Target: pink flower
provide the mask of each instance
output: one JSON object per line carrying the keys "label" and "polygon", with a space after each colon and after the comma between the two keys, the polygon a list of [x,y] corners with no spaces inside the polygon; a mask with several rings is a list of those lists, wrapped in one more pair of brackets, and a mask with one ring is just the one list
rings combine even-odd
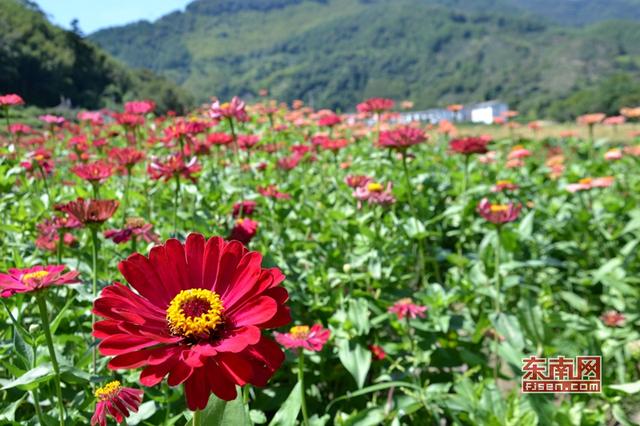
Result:
{"label": "pink flower", "polygon": [[477,208],[478,213],[486,220],[495,224],[500,225],[506,223],[515,221],[519,216],[522,206],[518,204],[511,203],[507,204],[492,204],[487,198],[483,198],[478,205]]}
{"label": "pink flower", "polygon": [[593,188],[603,188],[611,186],[614,182],[615,178],[612,176],[607,176],[609,177],[593,178],[588,177],[579,180],[578,183],[569,184],[566,186],[566,190],[572,193],[585,190],[589,190]]}
{"label": "pink flower", "polygon": [[362,207],[362,202],[365,201],[369,204],[376,205],[388,206],[396,202],[395,198],[392,193],[392,186],[391,182],[388,182],[386,188],[382,184],[374,182],[371,182],[366,185],[355,188],[353,195],[358,201],[358,208]]}
{"label": "pink flower", "polygon": [[227,145],[232,143],[233,141],[233,136],[229,134],[225,133],[213,133],[207,136],[207,143],[210,145]]}
{"label": "pink flower", "polygon": [[624,325],[626,320],[625,315],[619,312],[614,310],[610,310],[602,314],[601,319],[606,326],[611,327],[620,327]]}
{"label": "pink flower", "polygon": [[102,426],[107,426],[107,416],[113,417],[117,423],[122,423],[124,419],[130,415],[130,412],[137,412],[142,401],[143,391],[138,389],[122,387],[119,381],[113,381],[104,386],[97,389],[95,393],[97,400],[95,412],[91,419],[91,426],[97,425]]}
{"label": "pink flower", "polygon": [[403,298],[394,303],[391,307],[388,308],[388,312],[396,315],[399,321],[407,317],[413,319],[418,318],[416,317],[424,318],[425,316],[424,312],[427,310],[427,306],[421,306],[414,304],[411,298]]}
{"label": "pink flower", "polygon": [[83,121],[87,121],[91,123],[93,125],[99,125],[103,124],[104,120],[102,114],[99,112],[80,111],[77,115],[78,120]]}
{"label": "pink flower", "polygon": [[64,117],[62,117],[48,114],[46,115],[39,116],[39,119],[44,122],[51,125],[60,125],[64,123],[66,121]]}
{"label": "pink flower", "polygon": [[142,101],[134,101],[125,103],[125,113],[130,114],[144,115],[154,111],[156,106],[154,102],[149,100]]}
{"label": "pink flower", "polygon": [[22,105],[25,103],[24,101],[19,95],[15,94],[7,94],[5,95],[0,95],[0,107],[4,107]]}
{"label": "pink flower", "polygon": [[527,157],[531,156],[531,152],[527,149],[521,146],[516,146],[514,147],[513,147],[508,155],[507,159],[510,160],[527,158]]}
{"label": "pink flower", "polygon": [[393,109],[395,103],[392,99],[380,98],[371,98],[355,106],[357,111],[361,113],[370,114],[374,113],[379,114],[386,111]]}
{"label": "pink flower", "polygon": [[160,242],[159,237],[152,231],[153,225],[145,222],[143,218],[127,218],[124,229],[118,229],[106,230],[103,234],[105,238],[112,239],[117,244],[128,242],[133,237],[139,237],[148,243],[152,242],[156,243]]}
{"label": "pink flower", "polygon": [[604,159],[608,161],[614,161],[622,159],[623,155],[623,152],[619,149],[609,149],[604,155]]}
{"label": "pink flower", "polygon": [[282,333],[274,332],[274,336],[276,341],[287,349],[302,348],[311,351],[316,352],[320,351],[329,339],[331,334],[330,330],[326,329],[320,324],[316,324],[311,327],[304,325],[293,326],[288,333]]}
{"label": "pink flower", "polygon": [[241,122],[245,122],[249,120],[249,118],[246,112],[246,103],[236,96],[230,102],[221,104],[217,99],[211,106],[209,114],[212,119],[230,119],[234,118]]}
{"label": "pink flower", "polygon": [[15,268],[9,269],[7,274],[0,274],[0,297],[6,298],[18,293],[24,293],[41,290],[51,286],[55,286],[78,283],[77,277],[79,273],[75,271],[72,271],[62,274],[65,268],[65,265],[52,265],[48,266],[37,266],[21,269]]}

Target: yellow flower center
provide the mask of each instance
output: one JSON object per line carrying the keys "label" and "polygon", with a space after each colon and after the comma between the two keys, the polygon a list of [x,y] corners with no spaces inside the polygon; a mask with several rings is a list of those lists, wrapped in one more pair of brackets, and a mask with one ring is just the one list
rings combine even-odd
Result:
{"label": "yellow flower center", "polygon": [[498,182],[497,180],[497,185],[500,186],[507,185],[511,185],[512,183],[512,181],[508,180],[499,180]]}
{"label": "yellow flower center", "polygon": [[166,317],[170,330],[172,334],[187,337],[199,337],[206,338],[222,321],[221,313],[225,310],[220,297],[217,293],[204,289],[189,289],[183,290],[171,301],[167,310]]}
{"label": "yellow flower center", "polygon": [[37,161],[42,161],[44,160],[44,156],[41,154],[37,154],[39,155],[34,156],[34,159]]}
{"label": "yellow flower center", "polygon": [[508,206],[506,205],[497,204],[495,205],[491,205],[490,210],[495,213],[498,212],[503,212],[508,210]]}
{"label": "yellow flower center", "polygon": [[230,107],[230,103],[226,102],[222,104],[221,104],[220,108],[222,109],[226,109]]}
{"label": "yellow flower center", "polygon": [[26,283],[30,281],[37,281],[49,275],[49,272],[44,270],[40,270],[42,271],[37,271],[28,273],[23,275],[21,279],[22,283]]}
{"label": "yellow flower center", "polygon": [[144,226],[145,224],[145,220],[141,218],[135,217],[130,217],[126,219],[126,226],[129,228],[140,228]]}
{"label": "yellow flower center", "polygon": [[243,218],[239,218],[236,220],[236,224],[238,225],[242,225],[244,223],[245,219]]}
{"label": "yellow flower center", "polygon": [[380,183],[369,183],[367,186],[368,191],[373,192],[382,192],[384,188],[383,187]]}
{"label": "yellow flower center", "polygon": [[104,386],[97,389],[94,394],[97,399],[101,401],[107,400],[115,396],[121,389],[121,382],[116,380],[108,383]]}
{"label": "yellow flower center", "polygon": [[581,184],[585,184],[587,185],[592,183],[592,178],[582,178],[584,179],[580,179],[579,182]]}
{"label": "yellow flower center", "polygon": [[295,338],[299,339],[303,339],[307,337],[309,333],[310,328],[308,326],[302,325],[298,325],[300,326],[295,326],[290,329],[290,334]]}
{"label": "yellow flower center", "polygon": [[524,149],[524,146],[522,145],[517,145],[511,148],[512,151],[520,150]]}

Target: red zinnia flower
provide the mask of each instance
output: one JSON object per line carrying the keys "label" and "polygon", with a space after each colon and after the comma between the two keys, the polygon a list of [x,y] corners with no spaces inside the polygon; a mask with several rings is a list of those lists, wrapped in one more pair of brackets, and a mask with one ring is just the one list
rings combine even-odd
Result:
{"label": "red zinnia flower", "polygon": [[21,105],[25,103],[24,101],[19,95],[15,94],[7,94],[5,95],[0,95],[0,107],[4,107]]}
{"label": "red zinnia flower", "polygon": [[113,166],[107,162],[99,160],[92,163],[80,164],[73,167],[71,171],[79,177],[92,183],[103,183],[110,177],[113,175]]}
{"label": "red zinnia flower", "polygon": [[15,268],[9,269],[7,274],[0,274],[0,297],[6,298],[18,293],[25,293],[44,289],[50,286],[78,283],[77,277],[79,273],[76,271],[72,271],[62,274],[65,267],[64,265],[52,265],[48,266],[36,266],[28,268],[20,269]]}
{"label": "red zinnia flower", "polygon": [[122,423],[124,419],[130,415],[130,412],[137,412],[142,401],[143,391],[138,389],[122,387],[120,381],[113,381],[99,388],[95,392],[95,396],[97,400],[95,412],[91,419],[91,426],[97,425],[102,426],[107,426],[107,415],[113,417],[117,423]]}
{"label": "red zinnia flower", "polygon": [[152,231],[153,225],[145,222],[143,218],[126,218],[125,227],[122,229],[107,230],[103,232],[104,238],[112,239],[117,244],[128,242],[133,237],[140,237],[148,243],[152,242],[156,243],[160,242],[159,237]]}
{"label": "red zinnia flower", "polygon": [[247,218],[241,218],[237,219],[229,237],[230,240],[236,240],[246,245],[250,242],[252,238],[256,235],[258,227],[258,222],[252,220]]}
{"label": "red zinnia flower", "polygon": [[419,144],[427,140],[427,135],[420,129],[408,126],[402,126],[393,130],[381,132],[379,136],[378,146],[385,147],[394,149],[404,151],[411,146]]}
{"label": "red zinnia flower", "polygon": [[211,145],[227,145],[232,143],[233,141],[233,136],[229,134],[225,133],[213,133],[207,136],[207,143]]}
{"label": "red zinnia flower", "polygon": [[469,137],[465,138],[459,139],[454,139],[450,141],[450,149],[455,152],[465,155],[478,154],[484,154],[488,152],[487,146],[490,141],[486,138],[482,137]]}
{"label": "red zinnia flower", "polygon": [[518,185],[508,180],[500,180],[493,186],[492,191],[493,192],[514,191],[520,188],[519,187]]}
{"label": "red zinnia flower", "polygon": [[566,186],[567,191],[572,193],[584,190],[589,190],[593,188],[605,188],[610,186],[614,183],[615,179],[613,176],[606,176],[608,177],[594,178],[586,178],[580,179],[578,183],[570,184]]}
{"label": "red zinnia flower", "polygon": [[291,197],[290,195],[285,193],[279,192],[279,191],[276,186],[277,185],[269,185],[265,187],[258,187],[257,190],[262,196],[278,199],[290,199]]}
{"label": "red zinnia flower", "polygon": [[115,200],[97,200],[79,198],[75,201],[62,205],[55,206],[57,210],[65,212],[69,214],[85,225],[100,224],[111,218],[119,206],[119,202]]}
{"label": "red zinnia flower", "polygon": [[129,170],[136,164],[142,161],[145,157],[144,152],[139,151],[134,148],[129,147],[121,148],[115,148],[111,149],[110,153],[110,157],[113,158],[118,165],[125,168],[125,169]]}
{"label": "red zinnia flower", "polygon": [[380,98],[371,98],[355,106],[357,111],[361,113],[374,113],[379,114],[385,111],[388,111],[394,108],[395,103],[392,99]]}
{"label": "red zinnia flower", "polygon": [[172,154],[163,162],[156,159],[149,164],[147,170],[153,180],[164,179],[165,182],[176,176],[181,176],[195,183],[197,179],[194,175],[200,171],[202,167],[197,161],[196,157],[191,158],[188,163],[185,163],[182,154]]}
{"label": "red zinnia flower", "polygon": [[510,204],[492,204],[487,198],[483,198],[478,205],[477,208],[478,213],[486,220],[498,225],[515,221],[518,217],[522,207],[520,204],[508,203]]}
{"label": "red zinnia flower", "polygon": [[275,332],[274,336],[277,342],[288,349],[297,348],[303,348],[310,351],[317,352],[321,350],[330,337],[331,333],[329,329],[325,329],[321,324],[316,324],[311,327],[304,325],[293,326],[288,333],[281,333]]}
{"label": "red zinnia flower", "polygon": [[235,217],[246,215],[252,215],[257,205],[256,201],[249,200],[245,200],[234,204],[233,209],[233,213],[231,214]]}
{"label": "red zinnia flower", "polygon": [[378,360],[382,360],[386,358],[386,353],[382,347],[378,345],[372,344],[368,346],[374,358]]}
{"label": "red zinnia flower", "polygon": [[324,127],[324,126],[328,127],[332,127],[342,122],[341,118],[337,115],[332,113],[329,113],[320,118],[318,122],[318,125]]}
{"label": "red zinnia flower", "polygon": [[324,140],[323,140],[321,144],[322,148],[325,150],[329,150],[335,153],[344,148],[348,146],[349,142],[345,139],[332,139],[328,138]]}
{"label": "red zinnia flower", "polygon": [[422,318],[426,315],[423,313],[427,310],[427,306],[420,306],[413,303],[412,299],[408,298],[403,299],[399,300],[390,307],[388,308],[388,312],[395,314],[400,321],[406,317],[413,319],[418,317]]}
{"label": "red zinnia flower", "polygon": [[99,350],[104,356],[115,356],[107,365],[112,369],[131,369],[143,367],[139,382],[146,386],[155,386],[168,374],[168,384],[174,387],[184,382],[187,405],[192,411],[204,409],[212,392],[225,401],[236,399],[236,385],[252,384],[263,387],[284,361],[284,354],[276,344],[262,335],[260,330],[282,326],[290,322],[290,315],[285,303],[288,298],[287,291],[278,285],[285,279],[278,268],[265,269],[261,267],[262,255],[249,251],[238,241],[227,242],[217,236],[206,241],[201,234],[190,234],[184,245],[174,238],[152,249],[148,257],[135,253],[119,264],[120,271],[136,292],[119,283],[106,287],[94,304],[94,313],[106,319],[94,325],[94,336],[100,339]]}
{"label": "red zinnia flower", "polygon": [[374,180],[370,177],[362,175],[347,175],[344,180],[344,181],[349,187],[354,188],[362,187],[373,181]]}

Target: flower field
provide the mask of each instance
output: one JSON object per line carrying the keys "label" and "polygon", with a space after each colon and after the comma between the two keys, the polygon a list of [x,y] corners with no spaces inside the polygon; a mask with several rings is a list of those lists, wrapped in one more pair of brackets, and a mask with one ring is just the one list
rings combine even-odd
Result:
{"label": "flower field", "polygon": [[[591,113],[560,129],[540,122],[520,123],[512,110],[492,126],[398,124],[396,112],[401,108],[389,99],[368,99],[346,114],[260,99],[249,105],[238,98],[208,105],[187,115],[157,112],[151,101],[128,102],[122,110],[29,116],[19,95],[5,95],[0,97],[3,126],[0,135],[0,264],[1,328],[0,424],[17,425],[335,425],[626,425],[640,423],[640,255],[640,140],[640,109],[625,108],[617,118]],[[526,393],[521,390],[523,359],[535,356],[543,358],[601,356],[601,391],[596,393]]]}

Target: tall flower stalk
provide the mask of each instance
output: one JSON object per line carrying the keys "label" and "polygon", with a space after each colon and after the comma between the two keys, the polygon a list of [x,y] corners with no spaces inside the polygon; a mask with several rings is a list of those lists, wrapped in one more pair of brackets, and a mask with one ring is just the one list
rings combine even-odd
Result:
{"label": "tall flower stalk", "polygon": [[39,309],[42,325],[54,373],[54,380],[56,391],[59,420],[60,426],[64,426],[65,422],[65,413],[62,395],[61,387],[60,370],[56,355],[49,323],[49,319],[47,310],[45,297],[42,292],[37,292],[36,298]]}

